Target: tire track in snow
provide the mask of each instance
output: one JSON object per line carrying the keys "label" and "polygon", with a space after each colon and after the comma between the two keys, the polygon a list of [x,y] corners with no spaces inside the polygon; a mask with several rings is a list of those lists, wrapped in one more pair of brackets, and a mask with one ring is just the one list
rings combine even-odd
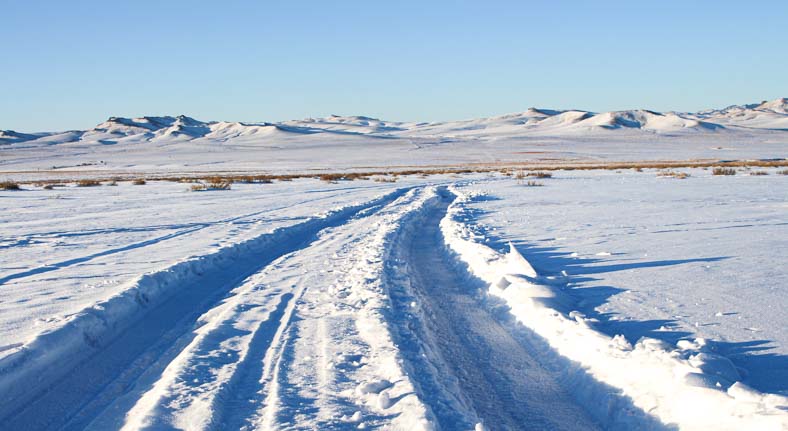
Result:
{"label": "tire track in snow", "polygon": [[[560,385],[555,377],[534,358],[528,345],[501,322],[475,297],[474,287],[447,262],[439,225],[452,199],[444,195],[439,203],[431,208],[417,230],[413,230],[401,240],[401,260],[406,264],[411,292],[418,298],[422,328],[427,333],[421,334],[423,340],[409,342],[428,343],[426,350],[431,353],[433,372],[439,374],[430,376],[425,368],[420,369],[423,392],[437,381],[458,401],[453,403],[436,394],[423,393],[426,402],[432,406],[442,428],[453,429],[462,425],[461,417],[465,416],[469,421],[479,420],[492,430],[540,429],[567,430],[598,429],[597,425]],[[400,330],[400,336],[415,337]],[[471,408],[472,412],[462,412],[458,409]]]}
{"label": "tire track in snow", "polygon": [[[119,420],[124,429],[158,429],[171,427],[193,429],[279,429],[283,428],[320,429],[356,424],[351,417],[364,407],[358,405],[355,389],[370,373],[353,374],[362,366],[342,359],[349,356],[358,361],[374,349],[364,343],[354,326],[359,314],[351,309],[355,298],[344,300],[338,286],[354,279],[354,268],[369,269],[369,260],[363,252],[365,242],[378,234],[381,219],[406,209],[423,194],[413,190],[382,208],[365,209],[345,223],[321,231],[318,239],[306,247],[285,255],[249,278],[218,305],[199,318],[203,323],[187,346],[179,350],[150,390],[131,399],[134,408],[119,409],[130,413]],[[110,418],[95,419],[90,429],[119,428]],[[366,420],[375,419],[373,414],[365,413]]]}
{"label": "tire track in snow", "polygon": [[[369,261],[363,257],[364,243],[377,233],[379,226],[378,219],[385,213],[397,213],[400,206],[406,206],[418,198],[419,192],[408,196],[404,196],[369,218],[352,220],[347,224],[324,232],[325,238],[309,248],[299,251],[291,263],[283,262],[281,270],[299,273],[295,295],[281,321],[275,339],[262,361],[249,361],[248,365],[259,369],[245,374],[257,375],[257,387],[251,383],[233,395],[238,401],[220,406],[221,429],[329,429],[355,427],[362,409],[366,420],[386,423],[386,418],[365,408],[356,395],[355,389],[368,378],[363,371],[365,358],[374,354],[374,348],[366,343],[355,327],[358,323],[357,307],[351,304],[358,300],[347,293],[345,286],[362,270],[368,269]],[[270,281],[274,285],[279,283],[275,279]]]}
{"label": "tire track in snow", "polygon": [[[356,214],[368,215],[404,194],[409,189],[400,189],[383,197],[358,206],[348,208],[324,219],[316,219],[279,231],[278,240],[270,242],[265,248],[246,252],[251,253],[225,267],[217,267],[215,272],[202,274],[198,283],[179,289],[169,287],[176,292],[145,310],[143,315],[134,316],[134,320],[104,343],[99,340],[88,340],[87,351],[82,351],[83,357],[71,366],[62,360],[60,366],[71,368],[66,372],[57,372],[54,379],[41,381],[31,387],[15,388],[19,393],[0,409],[0,421],[6,429],[82,429],[116,399],[131,390],[142,374],[153,368],[161,370],[189,342],[180,336],[194,337],[190,332],[199,316],[219,302],[226,294],[248,276],[283,255],[305,247],[316,240],[323,229],[344,224]],[[9,377],[9,370],[3,370],[7,375],[0,374],[0,385],[3,377]],[[110,327],[124,324],[116,321]],[[74,357],[62,359],[75,361]]]}

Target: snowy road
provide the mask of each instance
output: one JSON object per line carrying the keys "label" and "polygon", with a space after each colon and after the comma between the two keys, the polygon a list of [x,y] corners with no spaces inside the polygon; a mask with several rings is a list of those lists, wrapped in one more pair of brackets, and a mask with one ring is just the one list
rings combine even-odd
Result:
{"label": "snowy road", "polygon": [[319,232],[333,225],[343,224],[358,211],[374,209],[399,196],[400,191],[364,206],[358,210],[341,213],[316,223],[307,222],[273,238],[268,246],[235,260],[229,265],[204,274],[199,274],[199,282],[187,285],[151,308],[103,345],[99,340],[91,341],[95,348],[90,355],[77,363],[68,373],[18,396],[16,407],[9,403],[2,411],[11,413],[2,420],[7,429],[82,429],[114,401],[147,375],[161,370],[194,334],[190,331],[202,313],[211,311],[218,302],[248,276],[283,255],[304,247],[316,239]]}
{"label": "snowy road", "polygon": [[[588,415],[556,381],[552,374],[541,366],[531,353],[525,340],[519,339],[503,321],[480,304],[476,289],[446,261],[439,225],[451,200],[448,196],[443,196],[438,204],[429,210],[418,234],[407,237],[404,244],[407,249],[407,261],[410,271],[412,287],[423,302],[424,314],[429,317],[427,324],[448,372],[456,378],[462,397],[466,398],[480,421],[492,430],[512,429],[590,430],[599,428]],[[445,419],[445,429],[452,429],[456,412]]]}
{"label": "snowy road", "polygon": [[[557,303],[560,287],[539,275],[516,251],[503,255],[485,246],[484,240],[463,221],[464,203],[471,200],[458,189],[424,185],[387,190],[386,194],[295,222],[140,278],[134,286],[76,316],[69,324],[51,331],[0,362],[0,430],[88,429],[287,430],[329,429],[478,430],[704,429],[708,424],[757,425],[759,429],[779,429],[786,417],[778,407],[783,400],[734,385],[722,389],[687,383],[686,374],[700,380],[717,378],[711,353],[693,356],[647,341],[634,347],[598,332],[581,316],[544,305]],[[679,403],[701,411],[701,415],[684,414],[659,397],[675,393],[688,397]],[[629,381],[614,373],[622,370],[638,377]],[[703,408],[723,412],[708,420]]]}

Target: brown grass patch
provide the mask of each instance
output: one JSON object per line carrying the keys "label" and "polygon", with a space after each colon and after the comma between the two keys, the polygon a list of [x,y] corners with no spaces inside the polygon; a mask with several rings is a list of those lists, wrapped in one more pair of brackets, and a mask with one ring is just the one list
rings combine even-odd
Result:
{"label": "brown grass patch", "polygon": [[21,189],[18,183],[10,181],[3,181],[5,182],[0,182],[0,190],[4,190],[11,191],[21,190]]}
{"label": "brown grass patch", "polygon": [[712,171],[712,175],[719,176],[727,176],[736,175],[736,170],[732,168],[724,167],[715,167]]}
{"label": "brown grass patch", "polygon": [[691,176],[690,175],[690,174],[685,172],[669,171],[661,171],[657,173],[658,178],[659,177],[670,177],[680,179],[685,179]]}
{"label": "brown grass patch", "polygon": [[76,186],[81,187],[91,187],[100,186],[101,182],[97,180],[93,179],[83,179],[78,181],[77,180]]}

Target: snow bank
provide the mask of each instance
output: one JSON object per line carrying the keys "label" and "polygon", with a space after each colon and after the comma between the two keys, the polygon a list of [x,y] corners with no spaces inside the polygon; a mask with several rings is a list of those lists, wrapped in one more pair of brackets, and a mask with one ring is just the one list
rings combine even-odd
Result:
{"label": "snow bank", "polygon": [[575,311],[564,314],[557,309],[571,310],[572,300],[553,280],[540,276],[522,255],[513,247],[504,255],[476,241],[481,239],[465,222],[465,205],[475,196],[456,188],[451,188],[457,196],[441,223],[441,228],[448,251],[457,256],[472,274],[488,284],[488,293],[504,300],[517,320],[544,340],[549,347],[542,354],[565,359],[571,365],[560,370],[573,388],[575,395],[602,423],[614,428],[642,428],[642,420],[654,417],[667,426],[676,426],[683,430],[777,430],[788,429],[788,398],[779,395],[761,393],[741,383],[739,373],[728,359],[707,350],[703,339],[680,340],[675,347],[659,340],[643,337],[633,346],[620,335],[610,337],[594,329],[595,320]]}

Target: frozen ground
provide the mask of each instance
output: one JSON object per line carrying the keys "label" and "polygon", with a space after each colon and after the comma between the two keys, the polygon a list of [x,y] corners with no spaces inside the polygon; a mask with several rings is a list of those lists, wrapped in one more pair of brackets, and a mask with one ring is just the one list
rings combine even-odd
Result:
{"label": "frozen ground", "polygon": [[503,176],[404,178],[395,183],[357,181],[332,184],[310,180],[233,186],[229,191],[187,192],[187,184],[163,183],[44,190],[0,191],[0,346],[0,429],[567,429],[785,429],[788,425],[785,269],[787,175],[715,176],[696,168],[687,179],[657,176],[655,171],[558,171],[536,188]]}

